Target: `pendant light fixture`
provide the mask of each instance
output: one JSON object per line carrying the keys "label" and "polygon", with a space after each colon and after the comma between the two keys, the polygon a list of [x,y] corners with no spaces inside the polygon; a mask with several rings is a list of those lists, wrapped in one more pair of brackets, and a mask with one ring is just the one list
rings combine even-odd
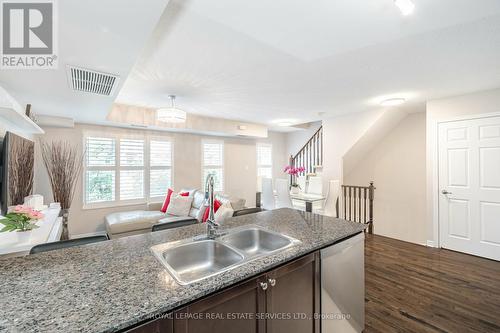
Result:
{"label": "pendant light fixture", "polygon": [[176,96],[174,95],[168,95],[171,100],[171,107],[169,107],[157,109],[157,120],[162,122],[169,123],[182,123],[186,122],[186,112],[175,107],[175,100]]}

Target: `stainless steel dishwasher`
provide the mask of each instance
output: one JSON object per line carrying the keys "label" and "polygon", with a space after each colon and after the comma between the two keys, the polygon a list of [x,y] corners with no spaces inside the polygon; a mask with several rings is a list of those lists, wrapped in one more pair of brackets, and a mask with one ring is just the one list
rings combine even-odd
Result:
{"label": "stainless steel dishwasher", "polygon": [[322,287],[321,298],[321,314],[322,312],[321,329],[321,333],[333,333],[340,332],[344,333],[357,332],[363,332],[365,320],[364,301],[365,291],[364,268],[364,232],[344,241],[321,250],[321,283]]}

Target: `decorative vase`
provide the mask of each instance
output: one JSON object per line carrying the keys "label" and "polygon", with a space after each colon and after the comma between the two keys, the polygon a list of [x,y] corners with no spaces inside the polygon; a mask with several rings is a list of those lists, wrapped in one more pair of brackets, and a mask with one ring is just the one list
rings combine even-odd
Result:
{"label": "decorative vase", "polygon": [[294,194],[299,194],[299,187],[296,186],[292,186],[291,189],[291,193]]}
{"label": "decorative vase", "polygon": [[69,209],[61,209],[59,217],[60,215],[62,218],[62,227],[61,240],[67,240],[69,239],[68,224],[69,213]]}
{"label": "decorative vase", "polygon": [[31,230],[25,231],[17,230],[19,231],[12,232],[14,235],[14,239],[16,244],[28,243],[30,240],[32,234]]}

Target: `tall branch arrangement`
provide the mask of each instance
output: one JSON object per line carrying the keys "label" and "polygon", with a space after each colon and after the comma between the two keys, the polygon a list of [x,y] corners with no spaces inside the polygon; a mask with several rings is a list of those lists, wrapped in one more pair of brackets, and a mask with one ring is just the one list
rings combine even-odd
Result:
{"label": "tall branch arrangement", "polygon": [[70,209],[75,190],[76,184],[83,166],[84,151],[78,155],[78,149],[67,142],[59,141],[48,143],[40,141],[42,158],[48,174],[52,189],[55,202],[59,202],[62,209]]}
{"label": "tall branch arrangement", "polygon": [[18,205],[23,203],[25,197],[32,194],[34,175],[34,143],[30,141],[22,139],[16,136],[11,136],[12,143],[8,149],[10,149],[8,168],[9,175],[10,175],[8,184],[9,188],[8,194],[9,192],[8,205]]}

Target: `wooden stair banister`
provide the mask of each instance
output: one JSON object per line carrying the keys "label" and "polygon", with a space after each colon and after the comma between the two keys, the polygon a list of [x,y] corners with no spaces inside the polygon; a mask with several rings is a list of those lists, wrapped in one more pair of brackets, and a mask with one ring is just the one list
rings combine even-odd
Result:
{"label": "wooden stair banister", "polygon": [[[321,167],[323,163],[323,128],[321,125],[319,128],[296,154],[290,156],[290,165],[294,167],[304,167],[305,171],[299,175],[306,175],[315,173],[317,167]],[[291,176],[291,181],[294,182],[293,176]]]}
{"label": "wooden stair banister", "polygon": [[373,223],[374,201],[374,195],[375,187],[372,181],[369,186],[341,185],[341,192],[338,198],[342,197],[342,208],[340,209],[339,201],[337,198],[337,217],[343,218],[343,219],[355,222],[368,224],[368,233],[373,234]]}

